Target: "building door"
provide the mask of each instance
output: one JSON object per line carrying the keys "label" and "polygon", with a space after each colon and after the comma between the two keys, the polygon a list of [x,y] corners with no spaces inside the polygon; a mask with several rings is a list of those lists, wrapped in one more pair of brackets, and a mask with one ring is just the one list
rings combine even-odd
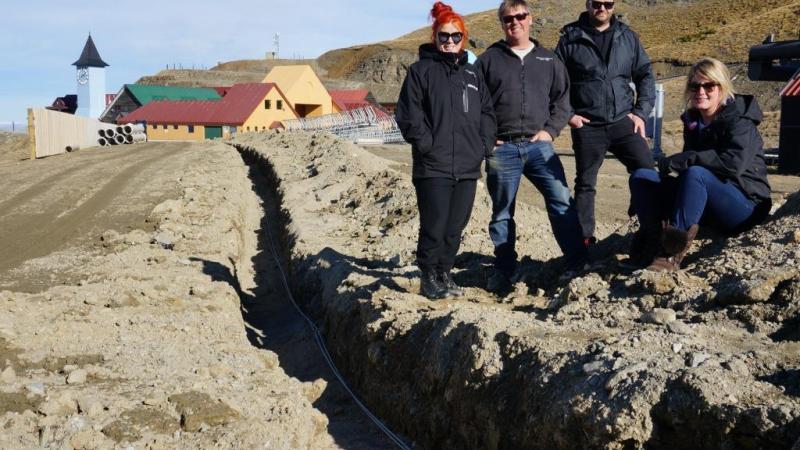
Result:
{"label": "building door", "polygon": [[222,138],[222,127],[218,126],[216,127],[206,126],[205,129],[205,138],[207,139]]}

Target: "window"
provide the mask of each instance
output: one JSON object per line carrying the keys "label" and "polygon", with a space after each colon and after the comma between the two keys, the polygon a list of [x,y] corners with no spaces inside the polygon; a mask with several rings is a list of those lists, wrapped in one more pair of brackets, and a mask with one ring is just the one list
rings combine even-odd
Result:
{"label": "window", "polygon": [[271,100],[267,99],[264,102],[264,108],[267,109],[271,109]]}
{"label": "window", "polygon": [[249,133],[250,129],[250,126],[247,126],[246,128],[246,132],[247,130]]}
{"label": "window", "polygon": [[278,110],[282,110],[283,108],[283,104],[282,100],[277,100],[276,103],[276,107]]}
{"label": "window", "polygon": [[166,124],[165,124],[162,126],[164,130],[167,130],[168,129],[168,125]]}
{"label": "window", "polygon": [[194,125],[188,125],[188,133],[194,133]]}
{"label": "window", "polygon": [[157,129],[157,125],[151,125],[152,130],[156,130]]}
{"label": "window", "polygon": [[173,125],[173,129],[177,130],[178,129],[178,125],[176,124],[177,125]]}

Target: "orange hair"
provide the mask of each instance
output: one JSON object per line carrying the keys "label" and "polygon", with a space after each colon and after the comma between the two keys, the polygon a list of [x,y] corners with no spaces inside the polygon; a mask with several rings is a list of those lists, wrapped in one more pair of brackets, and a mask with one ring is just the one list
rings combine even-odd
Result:
{"label": "orange hair", "polygon": [[468,39],[468,33],[463,18],[458,14],[453,11],[452,7],[441,2],[436,2],[432,8],[430,14],[433,20],[431,40],[435,46],[437,43],[436,34],[441,26],[448,23],[452,23],[457,28],[464,34],[462,42],[466,42]]}

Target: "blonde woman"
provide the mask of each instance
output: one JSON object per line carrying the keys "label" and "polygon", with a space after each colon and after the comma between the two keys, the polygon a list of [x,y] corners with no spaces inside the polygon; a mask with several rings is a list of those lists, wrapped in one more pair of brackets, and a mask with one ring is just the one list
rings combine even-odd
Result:
{"label": "blonde woman", "polygon": [[[684,147],[682,152],[662,159],[658,164],[660,174],[650,169],[638,169],[631,178],[632,203],[642,227],[638,235],[640,248],[632,248],[632,259],[638,256],[644,266],[652,258],[647,269],[657,271],[677,271],[702,222],[729,233],[741,232],[763,220],[771,208],[770,191],[761,137],[757,128],[763,116],[754,96],[735,94],[727,66],[714,58],[703,58],[691,67],[684,92],[687,108],[682,117],[684,128]],[[663,218],[664,226],[658,226]]]}

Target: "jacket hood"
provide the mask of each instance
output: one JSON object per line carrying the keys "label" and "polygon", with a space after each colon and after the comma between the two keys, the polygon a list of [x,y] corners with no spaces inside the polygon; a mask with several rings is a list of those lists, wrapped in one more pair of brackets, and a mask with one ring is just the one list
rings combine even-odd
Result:
{"label": "jacket hood", "polygon": [[[740,118],[743,118],[752,121],[755,125],[759,125],[763,119],[763,113],[755,97],[751,95],[747,95],[735,94],[733,101],[729,101],[718,114],[715,120],[726,122],[734,122]],[[697,110],[691,109],[685,112],[682,116],[683,121],[686,123],[699,120],[700,116]]]}
{"label": "jacket hood", "polygon": [[[591,27],[591,21],[590,23],[588,12],[584,11],[579,16],[577,20],[566,25],[561,29],[561,33],[573,40],[587,32],[582,27],[587,26]],[[615,30],[624,31],[628,29],[628,26],[618,20],[615,15],[612,15],[610,27],[611,30]]]}
{"label": "jacket hood", "polygon": [[423,60],[430,59],[435,61],[444,62],[456,65],[465,65],[468,61],[468,57],[467,52],[463,50],[457,54],[447,53],[440,52],[433,44],[422,44],[419,48],[419,60]]}

